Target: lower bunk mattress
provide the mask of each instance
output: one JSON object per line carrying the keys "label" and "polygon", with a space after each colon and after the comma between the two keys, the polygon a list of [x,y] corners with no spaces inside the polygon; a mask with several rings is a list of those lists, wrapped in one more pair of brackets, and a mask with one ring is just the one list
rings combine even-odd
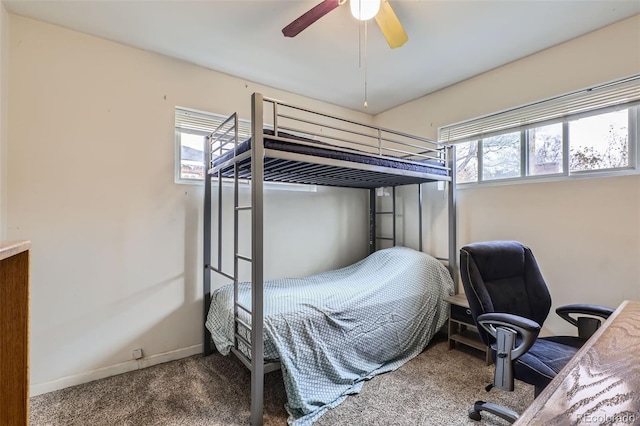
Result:
{"label": "lower bunk mattress", "polygon": [[[306,277],[264,281],[264,335],[265,360],[280,360],[288,400],[286,408],[290,416],[289,423],[298,426],[310,424],[327,410],[338,405],[350,394],[358,393],[364,382],[378,374],[394,370],[420,353],[434,335],[444,324],[448,315],[448,306],[443,297],[454,294],[454,285],[448,270],[436,259],[424,253],[403,247],[396,247],[378,251],[358,262],[347,267]],[[233,284],[228,284],[214,291],[206,323],[218,351],[226,356],[234,345],[233,296]],[[251,307],[251,289],[249,283],[240,283],[238,298],[243,305]],[[250,316],[240,309],[239,316],[250,324]],[[250,355],[248,348],[239,347],[244,354]],[[243,334],[249,339],[249,333],[245,329]]]}

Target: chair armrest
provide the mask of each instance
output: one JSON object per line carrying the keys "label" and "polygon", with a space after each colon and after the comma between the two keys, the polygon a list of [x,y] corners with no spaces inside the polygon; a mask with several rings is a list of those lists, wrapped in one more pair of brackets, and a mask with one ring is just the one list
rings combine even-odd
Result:
{"label": "chair armrest", "polygon": [[[565,305],[557,308],[556,313],[562,318],[578,328],[578,336],[587,339],[599,328],[601,321],[595,317],[606,319],[614,312],[614,309],[600,305],[588,304],[572,304],[570,305]],[[590,315],[587,317],[579,317],[575,318],[571,317],[571,314],[575,314]]]}
{"label": "chair armrest", "polygon": [[497,338],[497,327],[504,327],[513,331],[522,337],[522,343],[511,351],[511,359],[515,360],[527,351],[534,343],[540,331],[541,327],[538,323],[530,319],[512,314],[502,313],[488,313],[477,316],[477,321],[485,330],[495,338]]}
{"label": "chair armrest", "polygon": [[[512,314],[500,313],[490,313],[477,316],[477,323],[496,339],[492,347],[496,354],[495,360],[496,366],[494,374],[494,382],[486,389],[489,389],[494,386],[506,391],[512,391],[514,388],[514,361],[526,352],[534,343],[540,331],[540,325],[529,319]],[[520,342],[516,347],[518,334],[521,338]]]}
{"label": "chair armrest", "polygon": [[567,305],[561,306],[556,309],[556,313],[561,317],[575,326],[577,326],[577,320],[569,316],[571,314],[584,314],[596,316],[606,319],[614,312],[614,309],[600,305],[588,304],[571,304]]}

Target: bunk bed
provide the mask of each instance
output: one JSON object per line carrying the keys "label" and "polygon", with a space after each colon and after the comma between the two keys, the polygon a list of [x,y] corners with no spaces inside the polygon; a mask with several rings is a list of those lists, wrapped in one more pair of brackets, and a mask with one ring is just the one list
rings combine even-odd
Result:
{"label": "bunk bed", "polygon": [[[444,297],[456,291],[455,151],[452,146],[395,131],[347,120],[286,103],[254,93],[251,98],[251,136],[241,142],[237,113],[232,115],[206,138],[204,217],[204,278],[203,282],[204,320],[204,355],[211,353],[213,341],[222,353],[233,352],[251,372],[251,425],[262,425],[264,374],[282,368],[289,401],[287,410],[296,424],[309,424],[330,407],[337,405],[350,393],[356,393],[364,380],[382,372],[391,371],[419,353],[444,321]],[[346,268],[296,280],[264,280],[264,233],[263,200],[264,182],[274,182],[359,188],[369,190],[369,257]],[[305,365],[310,377],[298,377],[291,359],[305,352],[282,344],[282,333],[276,332],[278,320],[286,328],[293,320],[285,315],[292,315],[303,322],[314,321],[314,316],[326,317],[325,309],[335,309],[324,304],[319,308],[308,303],[311,292],[325,302],[333,284],[356,289],[341,300],[359,300],[348,308],[354,310],[363,305],[374,311],[382,306],[378,295],[388,293],[385,303],[413,307],[409,313],[417,328],[413,330],[409,321],[404,323],[409,335],[420,337],[407,343],[409,347],[394,355],[394,359],[345,380],[350,381],[333,402],[299,401],[306,379],[322,382],[316,374],[328,365]],[[447,182],[448,257],[436,259],[422,252],[423,182]],[[418,192],[418,250],[396,247],[396,186],[416,184]],[[233,180],[233,274],[223,271],[222,252],[223,180]],[[239,254],[238,214],[244,210],[251,211],[251,256]],[[217,263],[212,262],[213,236],[212,179],[217,179]],[[378,211],[375,191],[391,186],[392,206],[390,211]],[[251,205],[239,205],[239,184],[244,178],[251,181]],[[393,219],[391,236],[378,236],[377,218],[389,214]],[[239,282],[239,262],[249,262],[251,266],[251,282]],[[212,273],[232,282],[211,294]],[[302,302],[284,306],[275,300],[282,292]],[[379,250],[382,239],[392,247]],[[300,287],[308,293],[293,297]]]}

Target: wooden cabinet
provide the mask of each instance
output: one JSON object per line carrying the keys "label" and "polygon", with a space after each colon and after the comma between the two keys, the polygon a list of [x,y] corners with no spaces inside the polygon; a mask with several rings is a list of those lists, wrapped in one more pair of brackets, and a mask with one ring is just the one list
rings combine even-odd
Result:
{"label": "wooden cabinet", "polygon": [[0,425],[22,426],[28,424],[29,382],[29,255],[30,243],[26,241],[0,243]]}
{"label": "wooden cabinet", "polygon": [[479,350],[484,352],[486,365],[490,365],[492,363],[490,351],[481,340],[474,323],[465,294],[459,294],[445,298],[450,305],[450,311],[448,329],[448,335],[449,349],[455,348],[456,344],[462,344]]}

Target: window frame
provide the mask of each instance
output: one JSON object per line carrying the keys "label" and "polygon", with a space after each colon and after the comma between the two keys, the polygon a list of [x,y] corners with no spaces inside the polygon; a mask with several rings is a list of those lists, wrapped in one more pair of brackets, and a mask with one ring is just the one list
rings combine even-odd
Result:
{"label": "window frame", "polygon": [[[481,138],[467,138],[453,142],[455,145],[474,141],[478,144],[477,153],[477,180],[468,182],[458,182],[457,187],[461,188],[477,186],[504,185],[522,183],[582,178],[604,177],[634,174],[640,174],[640,160],[638,156],[638,144],[640,140],[640,101],[625,104],[602,108],[580,113],[567,115],[564,117],[537,122],[532,124],[483,134]],[[621,110],[628,110],[628,118],[627,133],[628,165],[623,167],[616,167],[591,170],[570,170],[570,149],[571,143],[569,131],[570,121],[601,115]],[[483,157],[483,139],[504,134],[515,133],[518,129],[520,133],[520,176],[507,178],[500,178],[484,179],[483,174],[484,170]],[[530,142],[527,134],[529,129],[544,127],[562,122],[562,157],[563,171],[559,173],[540,174],[534,175],[529,174],[529,164],[530,160],[529,149]]]}

